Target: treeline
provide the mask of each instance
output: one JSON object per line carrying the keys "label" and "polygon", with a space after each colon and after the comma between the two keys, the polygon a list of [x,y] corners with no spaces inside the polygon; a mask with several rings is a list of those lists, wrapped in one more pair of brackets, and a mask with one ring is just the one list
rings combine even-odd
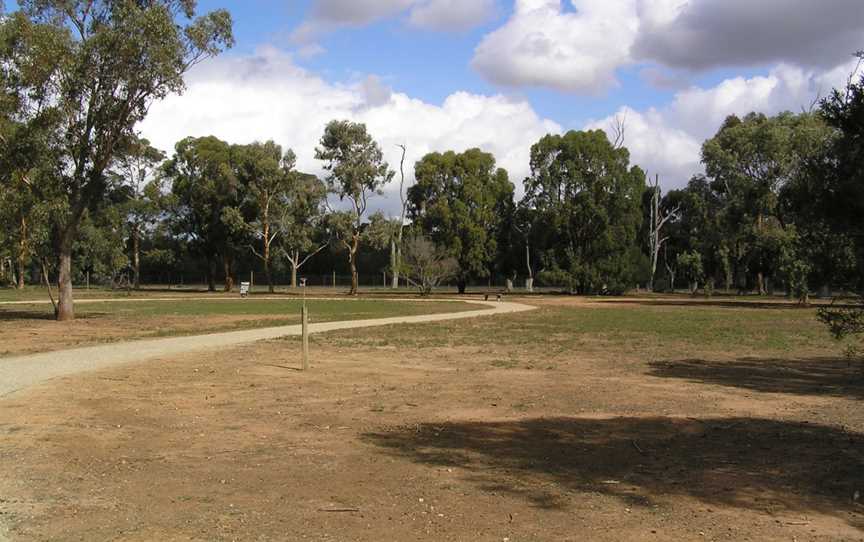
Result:
{"label": "treeline", "polygon": [[[399,165],[393,168],[364,124],[338,120],[328,124],[314,152],[324,172],[320,178],[297,170],[295,154],[271,141],[236,146],[212,136],[180,140],[169,157],[134,134],[151,101],[182,89],[182,75],[192,65],[232,44],[230,16],[221,10],[196,19],[187,2],[166,0],[144,3],[95,2],[87,9],[70,8],[64,1],[25,2],[0,23],[0,56],[4,65],[0,149],[0,280],[16,286],[35,281],[58,286],[57,318],[73,318],[72,284],[91,280],[114,283],[128,275],[131,288],[156,269],[205,277],[210,289],[233,287],[239,268],[260,270],[272,290],[275,272],[288,268],[294,286],[300,273],[333,269],[337,257],[351,274],[351,293],[358,291],[360,273],[388,272],[394,285],[407,281],[425,292],[447,282],[463,293],[469,283],[502,277],[515,286],[531,290],[536,281],[575,293],[622,293],[630,288],[712,290],[767,293],[781,289],[805,301],[810,291],[829,286],[860,291],[862,256],[864,80],[835,91],[813,111],[769,117],[754,113],[742,118],[730,117],[702,149],[703,170],[682,189],[662,194],[659,181],[631,163],[623,128],[614,142],[602,131],[578,131],[546,136],[532,146],[524,196],[517,202],[514,184],[492,155],[479,149],[426,154],[406,173],[406,146]],[[390,216],[370,212],[370,200],[387,189],[399,195],[399,209]]]}

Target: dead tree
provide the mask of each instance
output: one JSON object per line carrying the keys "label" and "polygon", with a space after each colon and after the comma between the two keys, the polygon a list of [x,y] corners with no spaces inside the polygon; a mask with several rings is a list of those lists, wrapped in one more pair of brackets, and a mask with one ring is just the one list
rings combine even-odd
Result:
{"label": "dead tree", "polygon": [[400,162],[400,185],[399,192],[401,204],[401,213],[397,233],[391,240],[390,252],[391,264],[391,289],[398,289],[400,274],[400,269],[402,265],[402,254],[403,234],[405,227],[405,218],[407,210],[407,199],[405,191],[405,181],[404,164],[407,151],[407,146],[399,143],[398,147],[402,150],[402,154]]}
{"label": "dead tree", "polygon": [[669,220],[677,217],[680,210],[680,205],[671,210],[667,209],[662,209],[661,202],[662,191],[659,185],[659,175],[655,175],[654,183],[650,185],[651,195],[648,239],[649,253],[651,257],[651,271],[649,289],[654,291],[654,282],[660,251],[668,238],[663,236],[663,229]]}

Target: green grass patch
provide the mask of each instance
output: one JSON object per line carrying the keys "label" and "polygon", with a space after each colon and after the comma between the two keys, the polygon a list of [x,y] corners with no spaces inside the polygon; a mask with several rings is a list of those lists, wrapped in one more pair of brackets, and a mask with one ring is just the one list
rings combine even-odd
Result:
{"label": "green grass patch", "polygon": [[[373,337],[349,330],[328,335],[327,344],[345,346],[359,343],[374,347],[417,348],[444,347],[471,347],[481,352],[488,348],[504,347],[541,353],[544,358],[574,352],[602,351],[626,354],[643,352],[648,349],[660,355],[676,356],[707,351],[746,355],[765,354],[787,354],[807,350],[821,349],[835,353],[838,347],[815,317],[817,310],[805,308],[722,307],[696,304],[675,306],[658,306],[610,303],[608,307],[586,306],[560,306],[546,307],[530,312],[457,322],[441,322],[432,324],[395,327]],[[510,365],[509,360],[499,360],[493,365],[504,368]]]}
{"label": "green grass patch", "polygon": [[[303,300],[295,298],[277,299],[257,299],[253,297],[245,299],[215,298],[211,300],[177,298],[176,300],[150,301],[123,300],[92,303],[80,303],[76,305],[76,314],[83,318],[118,318],[123,319],[154,318],[165,316],[190,318],[212,316],[282,317],[290,321],[299,320]],[[312,300],[307,301],[311,320],[317,322],[417,315],[482,309],[481,306],[459,302],[437,301],[424,302],[418,301],[387,301],[368,299]],[[18,313],[51,314],[51,306],[43,304],[0,306],[0,313]],[[261,320],[262,324],[272,324],[272,319]]]}

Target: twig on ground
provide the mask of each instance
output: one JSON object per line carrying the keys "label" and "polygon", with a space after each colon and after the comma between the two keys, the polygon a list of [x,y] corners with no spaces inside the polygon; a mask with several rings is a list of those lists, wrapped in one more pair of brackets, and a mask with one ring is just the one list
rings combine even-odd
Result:
{"label": "twig on ground", "polygon": [[635,440],[631,440],[631,442],[633,446],[640,454],[644,455],[646,454],[645,450],[643,450]]}

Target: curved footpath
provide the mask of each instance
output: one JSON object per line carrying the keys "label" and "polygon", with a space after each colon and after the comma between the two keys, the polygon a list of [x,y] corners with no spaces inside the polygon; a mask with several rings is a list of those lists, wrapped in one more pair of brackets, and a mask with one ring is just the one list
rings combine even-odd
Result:
{"label": "curved footpath", "polygon": [[[0,358],[0,398],[41,382],[68,375],[139,361],[184,353],[220,349],[230,346],[283,337],[301,335],[301,325],[291,325],[193,336],[141,340],[65,350],[16,357]],[[425,323],[522,312],[537,309],[533,306],[511,302],[492,302],[471,300],[466,302],[482,305],[489,308],[474,311],[347,321],[316,323],[310,324],[310,333],[400,324]]]}

